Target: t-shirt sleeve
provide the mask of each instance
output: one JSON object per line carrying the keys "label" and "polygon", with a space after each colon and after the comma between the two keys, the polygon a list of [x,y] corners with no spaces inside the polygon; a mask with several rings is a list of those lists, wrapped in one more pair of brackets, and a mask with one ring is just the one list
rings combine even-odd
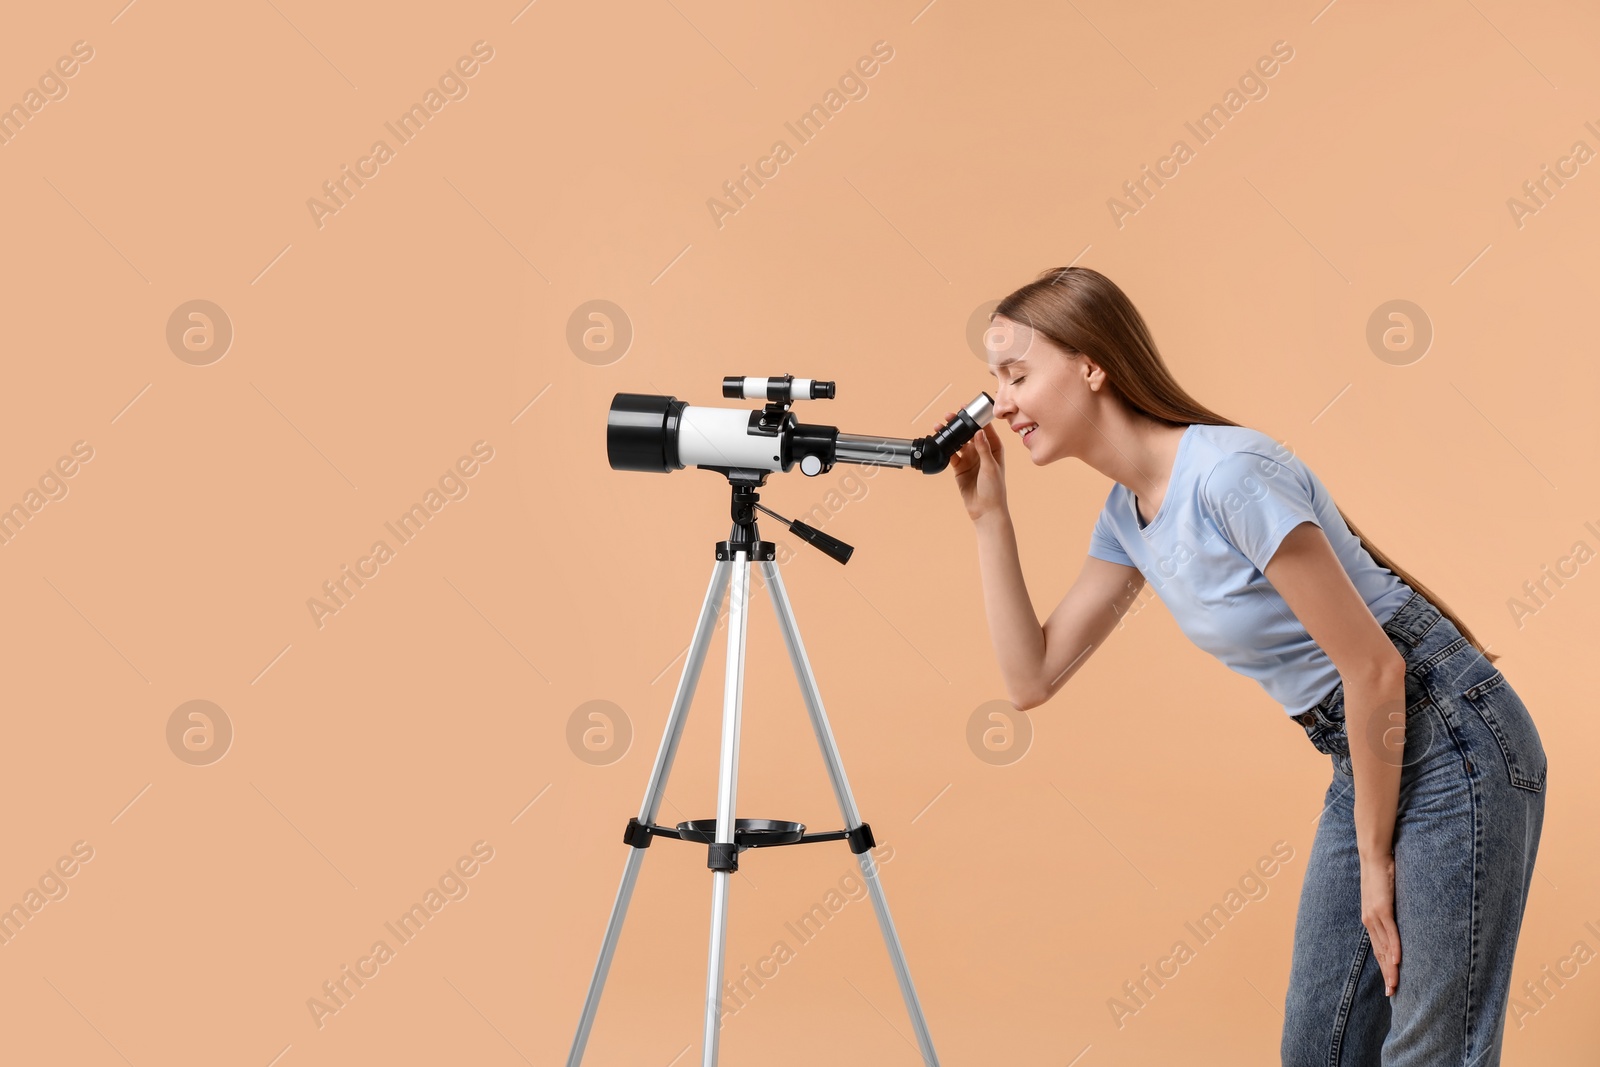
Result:
{"label": "t-shirt sleeve", "polygon": [[1091,533],[1087,555],[1134,568],[1134,563],[1124,550],[1112,527],[1109,514],[1110,497],[1103,506]]}
{"label": "t-shirt sleeve", "polygon": [[1286,535],[1300,523],[1309,521],[1321,527],[1313,503],[1313,489],[1308,479],[1294,467],[1252,452],[1233,452],[1220,459],[1206,479],[1200,496],[1215,525],[1227,540],[1259,570],[1263,571]]}

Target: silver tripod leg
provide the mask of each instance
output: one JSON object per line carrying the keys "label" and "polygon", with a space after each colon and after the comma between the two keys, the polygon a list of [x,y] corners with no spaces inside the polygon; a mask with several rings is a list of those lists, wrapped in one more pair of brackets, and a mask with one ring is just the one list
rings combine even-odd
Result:
{"label": "silver tripod leg", "polygon": [[[735,842],[735,800],[750,578],[750,554],[742,550],[733,554],[729,618],[715,842],[725,844]],[[728,896],[731,871],[717,868],[713,873],[714,882],[703,1038],[703,1067],[715,1067],[718,1055]]]}
{"label": "silver tripod leg", "polygon": [[[777,565],[769,560],[761,563],[766,587],[772,598],[779,623],[809,714],[847,830],[859,828],[861,822],[828,721],[814,674],[811,669]],[[869,850],[855,854],[863,877],[870,892],[874,908],[926,1067],[938,1067],[938,1059],[887,903],[874,861]]]}
{"label": "silver tripod leg", "polygon": [[[639,823],[655,822],[668,776],[679,745],[688,710],[692,702],[733,564],[725,561],[716,563],[654,765],[638,816]],[[567,1067],[579,1067],[597,1010],[605,982],[641,865],[645,848],[630,848],[620,887],[614,902],[602,946],[567,1062]]]}

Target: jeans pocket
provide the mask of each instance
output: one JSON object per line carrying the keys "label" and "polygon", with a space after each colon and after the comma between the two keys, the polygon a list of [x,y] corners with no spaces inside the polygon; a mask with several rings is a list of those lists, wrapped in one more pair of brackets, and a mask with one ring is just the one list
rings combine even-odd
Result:
{"label": "jeans pocket", "polygon": [[1537,793],[1544,788],[1547,770],[1546,754],[1536,727],[1525,705],[1497,668],[1488,678],[1469,687],[1462,696],[1474,709],[1495,738],[1502,753],[1511,785]]}

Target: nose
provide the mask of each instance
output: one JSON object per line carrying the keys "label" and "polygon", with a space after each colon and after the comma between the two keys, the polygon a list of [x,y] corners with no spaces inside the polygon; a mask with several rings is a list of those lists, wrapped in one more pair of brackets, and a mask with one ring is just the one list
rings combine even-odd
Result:
{"label": "nose", "polygon": [[995,391],[994,415],[995,419],[1008,419],[1019,411],[1011,397],[1009,386],[1002,383]]}

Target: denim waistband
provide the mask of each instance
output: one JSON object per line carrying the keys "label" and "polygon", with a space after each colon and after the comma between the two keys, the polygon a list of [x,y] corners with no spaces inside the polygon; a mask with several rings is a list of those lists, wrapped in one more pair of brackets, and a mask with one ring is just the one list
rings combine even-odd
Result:
{"label": "denim waistband", "polygon": [[[1411,652],[1420,646],[1426,636],[1443,617],[1439,609],[1419,592],[1413,590],[1408,598],[1383,625],[1383,629],[1401,646],[1408,659]],[[1329,711],[1342,686],[1341,680],[1315,705],[1313,710]]]}

